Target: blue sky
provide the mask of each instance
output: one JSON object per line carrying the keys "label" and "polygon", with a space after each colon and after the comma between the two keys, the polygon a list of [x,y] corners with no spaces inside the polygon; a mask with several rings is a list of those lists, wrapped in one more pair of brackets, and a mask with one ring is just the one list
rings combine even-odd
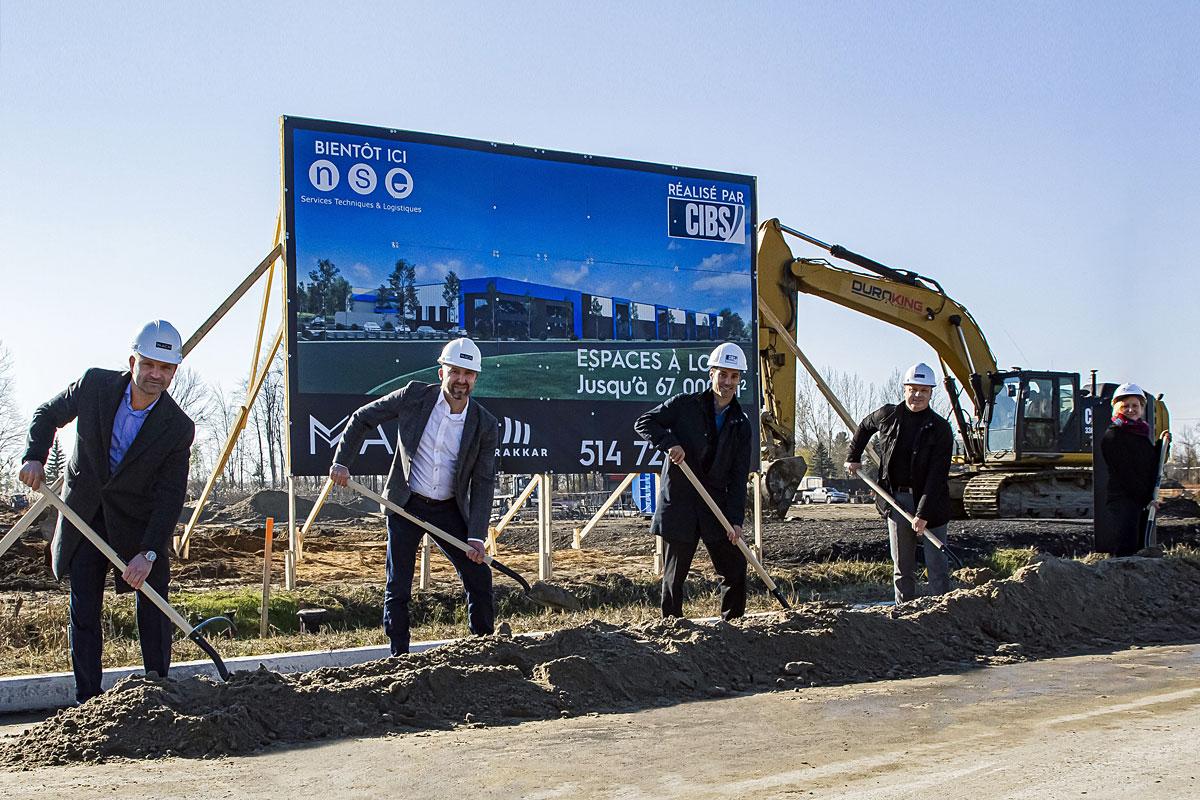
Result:
{"label": "blue sky", "polygon": [[[1191,307],[1200,249],[1200,5],[1193,3],[640,3],[404,4],[299,2],[283,4],[7,3],[0,7],[0,233],[4,263],[4,312],[0,338],[16,360],[18,401],[27,413],[91,365],[121,366],[132,334],[144,319],[163,316],[189,334],[269,249],[280,195],[279,114],[330,119],[758,176],[758,213],[889,264],[933,276],[975,314],[1003,365],[1100,372],[1101,380],[1135,380],[1165,394],[1179,423],[1200,421],[1200,380]],[[813,361],[877,381],[930,353],[913,337],[814,298],[801,298],[800,340]],[[257,294],[232,313],[188,361],[207,378],[232,386],[247,372]]]}

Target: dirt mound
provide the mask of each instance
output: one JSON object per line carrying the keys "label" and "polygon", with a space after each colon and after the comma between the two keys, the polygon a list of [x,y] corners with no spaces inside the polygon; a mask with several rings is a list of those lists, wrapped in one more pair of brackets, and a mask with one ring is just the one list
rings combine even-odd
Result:
{"label": "dirt mound", "polygon": [[[288,494],[279,490],[262,490],[242,500],[215,511],[210,518],[206,512],[202,517],[206,522],[210,519],[214,522],[237,522],[251,524],[260,523],[268,517],[273,517],[277,522],[288,520]],[[348,505],[327,501],[322,507],[317,521],[334,521],[356,519],[379,510],[378,505],[369,501],[363,503],[359,499]],[[298,521],[306,519],[314,506],[314,499],[297,497],[295,502]]]}
{"label": "dirt mound", "polygon": [[487,637],[464,640],[419,654],[356,666],[285,676],[263,670],[237,673],[227,685],[200,678],[172,681],[132,677],[98,698],[33,727],[0,750],[0,765],[15,769],[115,757],[206,756],[246,753],[274,744],[462,724],[501,724],[597,711],[640,708],[736,692],[911,676],[1138,643],[1176,642],[1200,639],[1200,565],[1182,558],[1105,560],[1094,565],[1048,558],[1008,579],[887,610],[854,611],[830,604],[806,604],[793,611],[727,623],[700,624],[684,620],[662,621],[625,629],[596,622],[534,638]]}
{"label": "dirt mound", "polygon": [[1158,515],[1179,518],[1200,518],[1200,504],[1195,499],[1184,496],[1163,498]]}

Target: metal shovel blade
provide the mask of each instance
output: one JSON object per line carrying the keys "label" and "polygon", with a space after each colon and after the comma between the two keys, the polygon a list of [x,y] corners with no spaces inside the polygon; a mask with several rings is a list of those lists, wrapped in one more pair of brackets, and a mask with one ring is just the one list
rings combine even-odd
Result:
{"label": "metal shovel blade", "polygon": [[[229,680],[229,672],[216,649],[204,638],[200,631],[204,626],[222,619],[233,629],[233,622],[224,617],[212,617],[193,627],[154,589],[146,582],[139,589],[159,610],[212,660],[219,675],[224,682]],[[121,572],[125,571],[127,565],[105,540],[96,533],[74,510],[70,508],[50,486],[44,485],[37,491],[52,505]]]}
{"label": "metal shovel blade", "polygon": [[[568,611],[579,611],[583,606],[578,599],[565,589],[539,580],[531,586],[527,580],[514,570],[489,555],[485,555],[484,562],[516,581],[530,600],[543,606]],[[472,549],[469,545],[430,523],[417,518],[383,496],[376,493],[355,481],[350,479],[348,486],[360,494],[380,504],[389,510],[424,529],[444,543],[465,552]]]}

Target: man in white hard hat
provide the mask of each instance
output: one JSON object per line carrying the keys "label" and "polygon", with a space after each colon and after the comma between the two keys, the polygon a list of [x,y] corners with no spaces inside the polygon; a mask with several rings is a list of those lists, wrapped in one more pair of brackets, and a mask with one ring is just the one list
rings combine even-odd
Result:
{"label": "man in white hard hat", "polygon": [[945,544],[950,511],[948,476],[954,439],[949,423],[929,407],[936,384],[933,371],[926,363],[916,363],[908,369],[902,379],[904,400],[901,404],[887,404],[870,414],[860,422],[851,442],[845,466],[848,473],[854,476],[861,467],[861,457],[871,437],[879,433],[881,457],[879,484],[916,518],[911,524],[880,497],[876,506],[887,521],[893,568],[895,601],[899,603],[916,598],[916,548],[920,539],[923,544],[931,595],[945,594],[950,588],[950,575],[946,555],[924,536],[926,529]]}
{"label": "man in white hard hat", "polygon": [[[76,419],[76,444],[66,471],[62,497],[129,565],[116,582],[117,592],[132,591],[147,583],[166,599],[169,580],[169,545],[185,499],[194,424],[167,393],[183,354],[181,336],[169,322],[158,320],[146,324],[133,341],[127,372],[94,368],[35,411],[18,479],[35,490],[46,480],[43,467],[57,430]],[[101,693],[102,603],[104,588],[113,565],[69,522],[60,516],[52,543],[52,569],[57,580],[70,575],[70,647],[79,703]],[[135,608],[145,671],[165,677],[170,666],[172,623],[139,592]]]}
{"label": "man in white hard hat", "polygon": [[[683,617],[684,584],[699,542],[703,540],[721,581],[721,615],[726,619],[741,617],[746,610],[746,561],[736,543],[741,536],[745,510],[746,487],[752,453],[751,426],[737,399],[742,373],[748,369],[745,354],[737,344],[726,342],[714,349],[708,359],[710,387],[700,392],[676,395],[636,419],[635,432],[667,455],[662,468],[658,497],[650,532],[662,536],[664,547],[664,567],[661,609],[664,617]],[[684,474],[675,465],[685,459],[733,526],[734,532],[729,535]]]}
{"label": "man in white hard hat", "polygon": [[[459,338],[446,343],[438,360],[440,385],[413,381],[398,390],[359,408],[349,419],[328,475],[336,485],[345,486],[365,434],[383,423],[398,419],[398,435],[393,463],[385,485],[387,498],[410,513],[471,544],[471,554],[437,543],[456,568],[466,591],[469,631],[481,636],[494,631],[494,613],[491,570],[484,561],[487,527],[493,502],[498,425],[495,417],[470,397],[482,366],[480,349],[470,338]],[[397,514],[387,514],[388,542],[383,624],[390,641],[392,655],[407,654],[410,642],[409,606],[416,554],[425,530]]]}

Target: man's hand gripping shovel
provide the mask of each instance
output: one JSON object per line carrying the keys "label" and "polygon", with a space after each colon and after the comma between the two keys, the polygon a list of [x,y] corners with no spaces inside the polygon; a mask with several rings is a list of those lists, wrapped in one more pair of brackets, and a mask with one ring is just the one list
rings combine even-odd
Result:
{"label": "man's hand gripping shovel", "polygon": [[[489,555],[485,555],[483,562],[513,579],[521,586],[526,597],[532,601],[546,607],[568,611],[579,611],[582,606],[579,599],[564,589],[538,580],[532,585],[518,573]],[[348,480],[347,486],[363,496],[372,500],[396,514],[421,527],[442,542],[466,553],[474,550],[471,546],[437,527],[410,514],[391,501],[353,480]],[[307,530],[320,507],[316,504],[303,529]],[[321,498],[326,497],[333,481],[327,479]]]}
{"label": "man's hand gripping shovel", "polygon": [[[736,544],[770,592],[774,596],[784,609],[790,609],[790,604],[769,575],[757,557],[741,537],[737,537]],[[684,459],[674,464],[681,469],[729,535],[735,531],[732,525]]]}
{"label": "man's hand gripping shovel", "polygon": [[[855,476],[861,479],[875,492],[898,512],[912,525],[915,521],[916,517],[899,505],[893,496],[887,492],[863,470],[859,469]],[[923,530],[922,533],[936,548],[942,552],[959,568],[963,567],[963,562],[948,546],[928,530]]]}
{"label": "man's hand gripping shovel", "polygon": [[[207,619],[193,627],[160,595],[147,583],[143,583],[139,590],[176,626],[212,660],[222,681],[228,681],[229,673],[218,652],[201,634],[201,630],[208,625],[219,620],[228,624],[230,628],[234,627],[232,621],[225,617],[219,616]],[[38,490],[44,498],[70,521],[120,572],[125,572],[127,565],[105,540],[98,535],[75,511],[71,509],[49,485],[42,485]]]}

